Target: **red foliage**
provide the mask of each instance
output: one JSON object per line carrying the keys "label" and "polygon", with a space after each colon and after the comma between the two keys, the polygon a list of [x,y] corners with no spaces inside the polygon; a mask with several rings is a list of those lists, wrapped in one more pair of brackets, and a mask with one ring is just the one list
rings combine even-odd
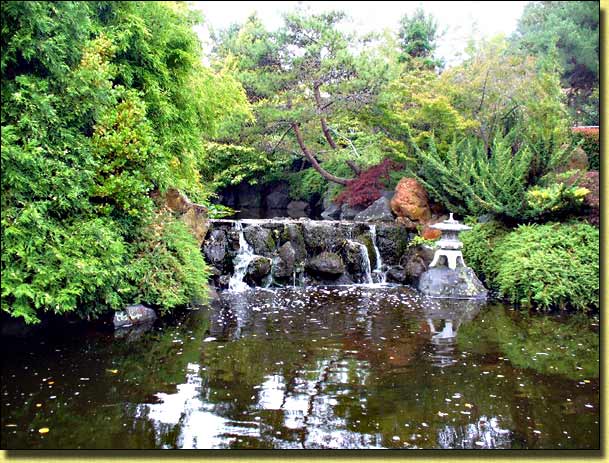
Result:
{"label": "red foliage", "polygon": [[375,201],[382,195],[382,191],[385,187],[383,180],[388,181],[390,171],[402,170],[403,166],[395,161],[388,159],[384,159],[381,163],[362,172],[357,178],[352,180],[340,194],[336,197],[335,202],[339,204],[346,203],[351,207],[360,206],[367,207]]}
{"label": "red foliage", "polygon": [[573,133],[581,133],[587,136],[595,137],[598,138],[599,136],[599,126],[583,126],[581,127],[572,127],[572,129],[571,129]]}

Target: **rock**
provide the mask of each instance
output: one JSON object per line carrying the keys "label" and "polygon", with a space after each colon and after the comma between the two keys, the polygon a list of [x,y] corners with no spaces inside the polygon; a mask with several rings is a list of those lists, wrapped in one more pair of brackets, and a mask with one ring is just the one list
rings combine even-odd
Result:
{"label": "rock", "polygon": [[395,266],[390,268],[387,272],[387,281],[392,282],[400,283],[401,284],[406,284],[410,282],[403,267],[401,266]]}
{"label": "rock", "polygon": [[203,245],[203,253],[207,262],[211,264],[221,271],[221,272],[227,269],[228,253],[228,242],[226,232],[221,229],[215,229],[210,231]]}
{"label": "rock", "polygon": [[314,255],[324,251],[335,251],[340,247],[346,238],[343,229],[333,224],[321,221],[306,221],[302,223],[303,236],[305,245],[308,255]]}
{"label": "rock", "polygon": [[254,209],[254,208],[258,209],[262,208],[262,188],[258,185],[251,185],[245,182],[241,182],[236,188],[237,206],[243,208]]}
{"label": "rock", "polygon": [[349,274],[353,276],[360,277],[365,273],[362,257],[362,248],[356,242],[352,241],[347,241],[343,247],[342,251],[342,255],[346,266],[346,270]]}
{"label": "rock", "polygon": [[243,231],[245,240],[252,246],[255,254],[262,255],[268,255],[275,250],[276,244],[273,238],[272,230],[256,225],[250,225],[252,226],[245,227]]}
{"label": "rock", "polygon": [[396,217],[396,222],[408,230],[413,231],[417,230],[417,224],[408,218],[406,217]]}
{"label": "rock", "polygon": [[390,205],[390,201],[382,196],[378,199],[367,208],[363,211],[357,214],[354,218],[354,220],[359,221],[386,221],[393,222],[395,218],[394,217]]}
{"label": "rock", "polygon": [[188,227],[197,240],[199,246],[201,246],[207,233],[209,226],[207,211],[207,207],[191,202],[185,194],[175,189],[169,189],[165,196],[165,202],[167,207],[174,212],[181,213],[180,220],[184,222]]}
{"label": "rock", "polygon": [[296,252],[290,241],[286,242],[278,249],[278,260],[273,269],[273,277],[280,279],[292,278],[295,270]]}
{"label": "rock", "polygon": [[310,208],[308,203],[303,201],[291,201],[287,206],[287,210],[288,216],[293,218],[306,217],[308,216],[308,212]]}
{"label": "rock", "polygon": [[441,237],[442,233],[441,230],[434,229],[427,225],[425,225],[421,234],[422,238],[426,239],[427,240],[436,240]]}
{"label": "rock", "polygon": [[265,257],[259,256],[255,256],[249,264],[246,272],[245,279],[246,283],[256,286],[262,286],[264,281],[267,277],[271,271],[271,259]]}
{"label": "rock", "polygon": [[404,270],[405,283],[416,285],[418,282],[420,277],[429,267],[434,255],[434,249],[428,246],[422,245],[409,248],[400,260],[400,265]]}
{"label": "rock", "polygon": [[345,267],[339,255],[331,252],[322,252],[322,253],[309,260],[306,265],[306,268],[309,273],[314,276],[318,276],[322,278],[336,279],[345,272]]}
{"label": "rock", "polygon": [[265,199],[267,209],[283,209],[287,208],[290,201],[289,194],[289,185],[286,183],[280,183],[275,185],[266,196]]}
{"label": "rock", "polygon": [[321,217],[326,220],[336,220],[340,218],[341,212],[341,206],[340,206],[335,203],[330,203],[324,210],[321,214]]}
{"label": "rock", "polygon": [[391,200],[390,206],[394,214],[399,217],[405,217],[416,222],[427,222],[431,217],[431,212],[427,193],[417,180],[413,178],[404,177],[399,182],[395,190],[395,194]]}
{"label": "rock", "polygon": [[295,261],[303,261],[307,257],[306,246],[304,238],[304,233],[303,229],[304,225],[298,224],[285,224],[280,236],[280,243],[290,242],[291,245],[295,252]]}
{"label": "rock", "polygon": [[341,207],[341,211],[340,218],[342,220],[353,220],[357,214],[363,211],[365,207],[358,206],[352,207],[345,203],[343,203]]}
{"label": "rock", "polygon": [[152,321],[157,318],[156,313],[151,309],[141,304],[126,307],[124,311],[115,312],[113,322],[115,328],[127,327],[132,325],[144,323]]}
{"label": "rock", "polygon": [[485,298],[487,295],[487,291],[470,267],[458,267],[454,270],[444,266],[430,268],[420,276],[419,280],[418,289],[425,295],[433,297],[462,299],[477,298]]}
{"label": "rock", "polygon": [[123,342],[131,342],[139,340],[144,334],[153,328],[154,324],[154,320],[149,320],[147,321],[133,325],[127,325],[119,328],[115,330],[114,334],[114,338],[123,340]]}
{"label": "rock", "polygon": [[376,236],[376,243],[383,262],[389,266],[398,264],[402,256],[407,249],[410,240],[408,230],[404,227],[399,225],[382,223],[377,225]]}

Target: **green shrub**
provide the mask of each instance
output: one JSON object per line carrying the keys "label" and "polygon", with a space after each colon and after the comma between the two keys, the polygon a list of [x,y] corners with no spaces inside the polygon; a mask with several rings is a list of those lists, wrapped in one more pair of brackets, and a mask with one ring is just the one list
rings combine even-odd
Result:
{"label": "green shrub", "polygon": [[464,259],[467,265],[474,269],[478,277],[489,287],[493,287],[494,279],[497,272],[497,262],[494,261],[494,256],[493,252],[497,244],[509,231],[504,225],[497,221],[492,221],[482,224],[475,224],[470,231],[462,233],[460,237],[464,245],[463,250]]}
{"label": "green shrub", "polygon": [[138,300],[169,309],[200,297],[205,289],[206,269],[198,247],[181,223],[165,218],[158,238],[147,227],[157,215],[151,193],[177,187],[196,201],[204,200],[210,189],[201,183],[198,171],[204,140],[223,132],[225,123],[248,116],[244,91],[226,76],[218,76],[202,65],[200,43],[192,27],[197,19],[180,2],[2,2],[1,60],[1,232],[2,310],[29,323],[37,321],[39,312],[73,313],[88,318]]}
{"label": "green shrub", "polygon": [[547,215],[564,213],[583,201],[577,186],[563,186],[547,195],[550,201],[546,201],[543,192],[533,192],[529,194],[530,189],[544,186],[545,177],[559,166],[563,165],[573,152],[570,146],[557,147],[550,139],[535,143],[519,140],[519,131],[515,130],[505,135],[497,134],[493,139],[491,146],[487,147],[481,139],[472,137],[453,142],[444,154],[436,148],[434,140],[430,138],[429,149],[422,150],[412,143],[420,167],[416,175],[433,199],[441,203],[449,210],[466,215],[476,215],[491,213],[513,220],[522,221]]}
{"label": "green shrub", "polygon": [[473,230],[463,234],[464,256],[467,264],[473,268],[489,288],[493,289],[514,303],[546,310],[553,308],[570,308],[585,312],[599,307],[599,230],[592,226],[584,223],[561,224],[557,223],[522,225],[510,232],[496,222],[475,225]]}
{"label": "green shrub", "polygon": [[579,223],[565,224],[549,223],[542,225],[522,225],[502,239],[494,250],[494,259],[498,264],[495,283],[499,292],[515,303],[526,305],[533,305],[542,309],[570,307],[582,311],[599,308],[599,230],[587,224]]}
{"label": "green shrub", "polygon": [[137,254],[129,266],[129,277],[134,288],[133,295],[135,299],[157,307],[161,311],[166,311],[174,307],[186,305],[191,302],[202,303],[207,300],[207,281],[209,274],[208,269],[197,242],[184,223],[167,214],[159,214],[148,229],[144,239],[136,246]]}

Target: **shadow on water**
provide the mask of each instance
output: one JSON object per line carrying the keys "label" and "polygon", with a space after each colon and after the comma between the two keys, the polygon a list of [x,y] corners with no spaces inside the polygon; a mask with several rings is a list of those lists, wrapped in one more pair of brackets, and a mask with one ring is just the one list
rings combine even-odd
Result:
{"label": "shadow on water", "polygon": [[425,448],[595,449],[599,447],[598,335],[587,320],[521,314],[497,303],[431,300],[406,287],[356,286],[248,290],[242,293],[224,293],[216,307],[197,310],[171,320],[159,320],[150,330],[66,332],[47,340],[3,339],[6,360],[2,371],[2,447],[11,449],[60,448],[195,448],[292,449]]}

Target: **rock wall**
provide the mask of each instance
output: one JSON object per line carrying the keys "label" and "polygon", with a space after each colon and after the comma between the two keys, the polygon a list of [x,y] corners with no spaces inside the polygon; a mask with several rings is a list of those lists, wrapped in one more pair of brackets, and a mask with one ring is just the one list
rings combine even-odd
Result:
{"label": "rock wall", "polygon": [[[362,283],[382,280],[384,274],[388,282],[415,283],[418,276],[407,271],[410,256],[415,255],[422,262],[423,272],[429,264],[407,245],[414,236],[403,226],[396,223],[375,223],[348,221],[318,221],[307,219],[286,219],[230,220],[210,220],[209,229],[203,247],[204,257],[212,268],[214,286],[218,288],[227,288],[235,269],[234,262],[240,251],[239,237],[241,232],[255,255],[250,262],[243,280],[250,286],[266,285],[270,286]],[[376,250],[380,256],[382,275],[373,273],[377,266]]]}

